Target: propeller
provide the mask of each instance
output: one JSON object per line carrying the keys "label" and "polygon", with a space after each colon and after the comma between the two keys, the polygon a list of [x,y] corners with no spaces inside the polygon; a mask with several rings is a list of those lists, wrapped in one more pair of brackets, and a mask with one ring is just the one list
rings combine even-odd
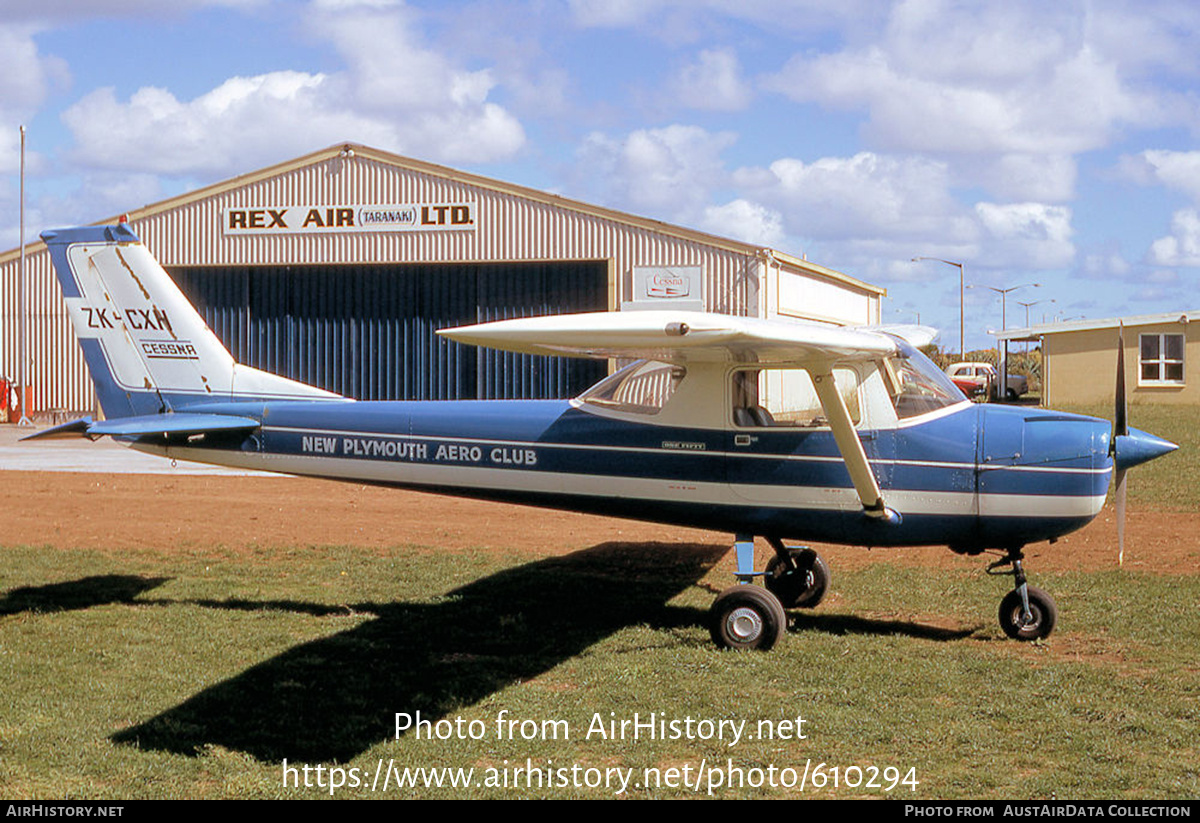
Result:
{"label": "propeller", "polygon": [[[1128,413],[1125,383],[1123,324],[1119,324],[1114,419],[1112,436],[1109,442],[1115,459],[1117,449],[1118,437],[1128,436]],[[1118,558],[1119,567],[1123,564],[1126,511],[1126,468],[1114,463],[1116,467],[1114,476],[1118,545],[1119,549]]]}
{"label": "propeller", "polygon": [[1110,441],[1110,453],[1113,459],[1118,543],[1118,564],[1123,565],[1127,491],[1126,486],[1126,473],[1129,468],[1154,459],[1177,449],[1177,445],[1161,438],[1129,427],[1124,362],[1124,347],[1123,324],[1119,324],[1115,408],[1112,435]]}

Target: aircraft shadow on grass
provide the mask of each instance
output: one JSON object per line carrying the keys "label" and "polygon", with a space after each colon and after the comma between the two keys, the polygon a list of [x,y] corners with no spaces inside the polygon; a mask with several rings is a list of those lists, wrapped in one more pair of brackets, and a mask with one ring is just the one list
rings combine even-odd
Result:
{"label": "aircraft shadow on grass", "polygon": [[[537,676],[627,626],[646,624],[658,629],[689,627],[705,622],[706,609],[666,606],[669,600],[698,582],[729,549],[725,545],[606,543],[561,557],[547,559],[503,571],[451,591],[438,603],[351,604],[352,611],[377,617],[347,631],[296,646],[198,694],[175,707],[111,737],[117,743],[193,756],[213,745],[244,752],[261,761],[344,762],[394,735],[394,713],[407,712],[435,722],[512,684]],[[801,614],[794,618],[801,627],[833,633],[903,634],[929,640],[952,640],[971,634],[900,622]],[[186,601],[213,608],[252,611],[276,609],[317,616],[346,613],[348,607],[290,601],[188,601],[143,599],[136,602],[172,606]]]}
{"label": "aircraft shadow on grass", "polygon": [[134,604],[138,596],[161,585],[171,579],[166,577],[144,577],[128,575],[97,575],[75,580],[36,586],[21,587],[7,591],[0,600],[0,616],[27,612],[40,613],[79,610],[115,603]]}
{"label": "aircraft shadow on grass", "polygon": [[948,641],[964,639],[977,633],[983,626],[961,629],[951,629],[900,620],[882,620],[842,614],[793,613],[790,630],[794,632],[817,631],[838,635],[901,635],[918,639],[934,641]]}
{"label": "aircraft shadow on grass", "polygon": [[[660,628],[691,626],[703,621],[704,609],[665,606],[668,601],[694,584],[729,550],[725,545],[610,543],[505,570],[449,592],[440,603],[351,604],[353,611],[377,617],[347,631],[296,646],[194,696],[155,717],[111,736],[116,743],[195,756],[213,745],[244,752],[262,761],[345,762],[395,734],[394,713],[417,712],[435,722],[512,684],[543,673],[624,627],[645,624]],[[317,616],[345,612],[345,607],[285,602],[242,601],[200,603],[217,609],[283,609]],[[173,606],[181,601],[150,601]]]}

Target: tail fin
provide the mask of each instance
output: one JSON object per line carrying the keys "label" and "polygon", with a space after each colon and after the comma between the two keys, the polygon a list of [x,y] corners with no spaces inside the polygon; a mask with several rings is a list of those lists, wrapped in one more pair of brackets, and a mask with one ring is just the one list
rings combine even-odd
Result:
{"label": "tail fin", "polygon": [[111,419],[168,412],[199,403],[239,400],[332,399],[337,395],[291,380],[237,364],[161,266],[128,227],[122,224],[43,232],[77,336],[80,340],[105,416]]}

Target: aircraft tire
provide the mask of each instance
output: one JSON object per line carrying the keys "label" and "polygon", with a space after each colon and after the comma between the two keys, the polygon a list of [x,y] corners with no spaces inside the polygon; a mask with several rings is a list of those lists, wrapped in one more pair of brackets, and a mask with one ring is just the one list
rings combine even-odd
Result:
{"label": "aircraft tire", "polygon": [[1057,623],[1057,608],[1054,600],[1046,591],[1030,586],[1027,589],[1032,620],[1027,624],[1021,623],[1022,604],[1019,592],[1015,590],[1008,593],[1001,602],[999,612],[1000,626],[1009,638],[1027,641],[1043,639],[1050,635]]}
{"label": "aircraft tire", "polygon": [[787,618],[782,605],[775,595],[763,588],[751,585],[737,585],[726,589],[715,600],[710,610],[710,633],[714,643],[723,649],[767,651],[775,645],[786,630]]}
{"label": "aircraft tire", "polygon": [[766,588],[777,597],[785,608],[813,608],[819,604],[828,590],[831,580],[831,573],[828,566],[814,549],[788,549],[796,569],[785,569],[779,557],[775,556],[766,564],[764,581]]}

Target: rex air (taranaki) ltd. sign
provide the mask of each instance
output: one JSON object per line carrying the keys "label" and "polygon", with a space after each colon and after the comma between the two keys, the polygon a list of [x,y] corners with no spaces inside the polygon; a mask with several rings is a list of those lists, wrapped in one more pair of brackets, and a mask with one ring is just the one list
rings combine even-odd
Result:
{"label": "rex air (taranaki) ltd. sign", "polygon": [[446,231],[473,231],[476,226],[476,204],[469,202],[353,205],[306,205],[231,207],[222,211],[223,234],[230,235],[360,232]]}

